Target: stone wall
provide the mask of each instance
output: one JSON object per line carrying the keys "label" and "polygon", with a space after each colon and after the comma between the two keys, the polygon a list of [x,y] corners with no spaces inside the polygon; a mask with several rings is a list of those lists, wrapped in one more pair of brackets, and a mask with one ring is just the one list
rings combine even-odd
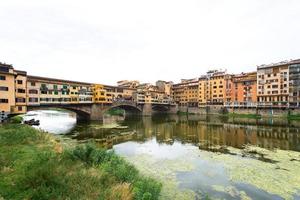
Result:
{"label": "stone wall", "polygon": [[257,112],[256,108],[228,108],[228,112],[230,113],[241,114],[257,114]]}

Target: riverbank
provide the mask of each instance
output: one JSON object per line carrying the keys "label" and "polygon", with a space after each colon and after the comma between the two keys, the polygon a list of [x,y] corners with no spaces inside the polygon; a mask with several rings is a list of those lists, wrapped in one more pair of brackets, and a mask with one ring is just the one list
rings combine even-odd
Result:
{"label": "riverbank", "polygon": [[26,125],[16,124],[5,124],[0,126],[0,199],[100,199],[107,200],[124,199],[128,200],[133,199],[158,199],[162,185],[155,180],[141,175],[135,167],[113,152],[98,148],[94,144],[74,145],[63,144],[59,138],[47,133],[39,131]]}
{"label": "riverbank", "polygon": [[207,114],[199,113],[195,113],[183,112],[179,111],[178,110],[177,115],[181,116],[186,115],[205,115],[209,116],[214,115],[223,117],[238,118],[258,119],[265,118],[275,118],[291,120],[300,120],[300,114],[296,114],[278,115],[264,115],[248,113],[213,113]]}
{"label": "riverbank", "polygon": [[248,108],[233,108],[225,107],[221,105],[209,105],[211,106],[198,107],[194,107],[180,106],[179,105],[177,114],[182,115],[220,115],[232,117],[253,118],[280,118],[292,120],[300,120],[300,109],[298,108],[281,108],[277,107],[271,108],[254,108],[256,107]]}

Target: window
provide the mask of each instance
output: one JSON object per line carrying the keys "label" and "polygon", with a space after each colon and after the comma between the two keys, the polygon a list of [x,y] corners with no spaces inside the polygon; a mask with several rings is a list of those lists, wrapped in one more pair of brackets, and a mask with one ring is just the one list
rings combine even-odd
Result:
{"label": "window", "polygon": [[0,99],[0,103],[8,103],[8,99]]}
{"label": "window", "polygon": [[29,98],[29,102],[38,102],[38,98]]}
{"label": "window", "polygon": [[53,87],[56,91],[58,87],[59,86],[55,85]]}
{"label": "window", "polygon": [[6,76],[2,76],[1,74],[0,79],[1,80],[6,80]]}
{"label": "window", "polygon": [[58,91],[54,91],[54,94],[57,95],[58,95]]}
{"label": "window", "polygon": [[25,93],[26,92],[25,89],[17,89],[17,93]]}
{"label": "window", "polygon": [[21,103],[25,103],[26,102],[25,98],[16,98],[16,102]]}
{"label": "window", "polygon": [[0,86],[0,91],[8,91],[8,87]]}
{"label": "window", "polygon": [[29,83],[32,85],[30,86],[36,86],[36,83],[34,82]]}
{"label": "window", "polygon": [[4,66],[0,67],[0,71],[3,72],[9,72],[9,68],[7,67],[2,67]]}
{"label": "window", "polygon": [[29,94],[38,94],[38,90],[29,90]]}
{"label": "window", "polygon": [[18,106],[18,111],[22,111],[22,106]]}
{"label": "window", "polygon": [[23,84],[23,81],[21,80],[17,80],[17,84]]}

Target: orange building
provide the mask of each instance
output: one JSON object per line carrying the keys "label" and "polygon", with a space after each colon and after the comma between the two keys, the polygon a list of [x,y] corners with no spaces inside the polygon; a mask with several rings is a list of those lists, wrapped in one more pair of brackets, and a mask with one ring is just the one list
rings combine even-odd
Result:
{"label": "orange building", "polygon": [[238,75],[234,75],[232,79],[231,90],[231,102],[236,106],[255,106],[257,102],[257,73],[255,72],[252,72],[248,73],[243,73]]}

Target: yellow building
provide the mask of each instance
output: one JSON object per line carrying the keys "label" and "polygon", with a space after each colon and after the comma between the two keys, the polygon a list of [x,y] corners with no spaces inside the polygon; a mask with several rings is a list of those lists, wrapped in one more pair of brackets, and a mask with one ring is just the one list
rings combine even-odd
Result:
{"label": "yellow building", "polygon": [[33,80],[28,80],[27,78],[27,105],[32,106],[36,106],[40,105],[40,87],[41,87],[40,83]]}
{"label": "yellow building", "polygon": [[208,104],[213,104],[222,105],[225,101],[226,96],[225,83],[225,72],[220,71],[216,71],[210,76],[209,81],[209,89],[207,101]]}
{"label": "yellow building", "polygon": [[15,75],[13,67],[10,65],[0,63],[0,112],[3,113],[10,114],[15,105]]}
{"label": "yellow building", "polygon": [[106,90],[105,90],[103,85],[99,84],[94,84],[92,88],[93,92],[93,102],[95,103],[99,103],[106,104],[111,103],[110,98],[107,98]]}
{"label": "yellow building", "polygon": [[203,76],[199,78],[199,91],[198,89],[199,95],[199,100],[198,105],[199,107],[204,106],[207,104],[207,99],[209,96],[208,92],[209,93],[210,92],[207,87],[208,83],[207,76]]}
{"label": "yellow building", "polygon": [[79,86],[77,85],[72,84],[71,86],[70,84],[69,90],[69,94],[71,99],[70,103],[74,103],[75,104],[79,103]]}
{"label": "yellow building", "polygon": [[172,85],[172,92],[173,96],[172,97],[176,103],[180,106],[198,107],[199,97],[199,83],[198,79],[183,79],[182,78],[181,83]]}
{"label": "yellow building", "polygon": [[26,113],[27,111],[27,97],[26,93],[27,83],[27,73],[24,71],[15,70],[15,105],[13,108],[12,113],[16,113],[14,114],[21,113]]}

